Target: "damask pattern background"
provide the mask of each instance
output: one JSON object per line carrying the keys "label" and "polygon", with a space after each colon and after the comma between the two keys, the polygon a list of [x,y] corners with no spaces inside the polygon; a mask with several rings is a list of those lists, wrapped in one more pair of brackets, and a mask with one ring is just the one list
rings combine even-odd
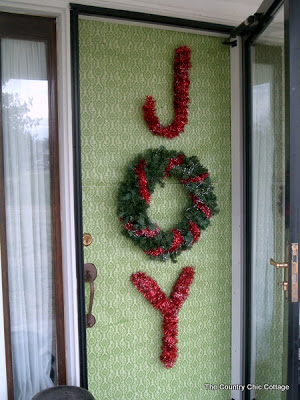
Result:
{"label": "damask pattern background", "polygon": [[[222,45],[222,38],[167,30],[82,19],[80,23],[80,79],[84,231],[91,233],[94,240],[90,247],[85,249],[85,261],[96,264],[98,273],[93,313],[97,318],[96,326],[87,330],[89,389],[97,400],[140,400],[223,399],[231,397],[229,392],[205,390],[205,383],[230,383],[231,321],[231,224],[230,105],[229,48]],[[202,164],[210,170],[221,213],[211,219],[211,224],[191,250],[180,255],[177,263],[152,261],[123,234],[116,212],[116,197],[118,186],[124,176],[125,168],[138,152],[162,145],[169,149],[182,150],[187,156],[196,155]],[[162,318],[159,312],[153,308],[133,286],[129,279],[132,272],[143,271],[153,277],[168,295],[180,272],[184,266],[195,266],[196,276],[189,295],[179,314],[179,356],[175,366],[169,371],[160,363]],[[173,64],[175,48],[187,44],[192,51],[189,121],[180,137],[170,140],[154,136],[148,130],[142,116],[142,105],[146,95],[153,95],[157,102],[158,117],[166,125],[173,120]],[[172,227],[181,217],[187,198],[182,185],[169,179],[165,188],[157,188],[152,198],[150,213],[163,229]]]}

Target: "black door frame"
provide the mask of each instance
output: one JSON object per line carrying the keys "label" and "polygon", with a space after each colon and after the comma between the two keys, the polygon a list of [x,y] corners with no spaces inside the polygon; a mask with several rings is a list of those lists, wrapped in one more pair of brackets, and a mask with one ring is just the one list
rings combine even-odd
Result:
{"label": "black door frame", "polygon": [[[286,128],[290,138],[290,175],[289,179],[290,195],[290,243],[300,243],[300,190],[299,181],[300,161],[299,153],[300,149],[300,76],[299,72],[300,68],[300,29],[299,25],[300,15],[300,0],[264,0],[257,12],[259,20],[256,26],[242,37],[243,45],[244,106],[245,124],[245,190],[246,212],[246,272],[245,293],[246,313],[247,317],[245,321],[245,375],[246,383],[250,383],[251,320],[251,207],[251,176],[250,172],[251,154],[250,138],[251,134],[251,90],[250,47],[253,42],[266,28],[280,6],[284,5],[285,57],[285,81],[286,91],[285,95],[286,113]],[[290,388],[287,392],[287,400],[297,399],[299,395],[298,377],[299,319],[299,303],[291,303],[289,294],[288,319],[288,348],[287,383]],[[289,251],[289,265],[291,265],[291,251]],[[289,282],[291,282],[291,268],[289,268]],[[245,398],[250,399],[249,391]]]}
{"label": "black door frame", "polygon": [[79,49],[78,20],[80,15],[91,16],[120,20],[140,22],[169,26],[216,33],[229,34],[235,28],[232,26],[204,22],[151,14],[106,8],[96,7],[70,3],[71,36],[72,85],[73,139],[74,175],[74,197],[76,244],[76,265],[78,288],[78,313],[79,345],[80,371],[80,386],[88,389],[87,362],[86,339],[85,293],[83,268],[84,262],[82,239],[83,235],[82,216],[82,191],[81,168],[81,143],[80,120],[80,87],[79,64]]}
{"label": "black door frame", "polygon": [[[290,135],[290,219],[290,231],[291,243],[300,243],[300,188],[299,181],[300,161],[299,155],[300,149],[300,90],[300,76],[299,72],[300,68],[300,51],[299,47],[300,33],[299,23],[300,19],[300,2],[297,0],[287,0],[285,3],[285,25],[286,39],[288,44],[286,57],[287,71],[287,78],[289,83],[288,92],[288,98],[289,114],[288,119]],[[289,316],[289,334],[288,339],[290,344],[288,354],[288,378],[291,383],[292,387],[297,387],[297,394],[299,398],[298,370],[299,366],[298,356],[299,344],[299,303],[290,303]],[[289,261],[291,266],[291,255]],[[291,283],[291,272],[289,278]],[[298,289],[298,299],[300,292]]]}
{"label": "black door frame", "polygon": [[[85,310],[83,266],[82,231],[81,162],[80,117],[79,70],[78,25],[79,15],[97,16],[122,20],[146,22],[170,26],[230,34],[234,28],[230,26],[149,14],[104,8],[94,7],[77,4],[71,4],[71,44],[72,56],[73,122],[74,174],[75,206],[76,247],[76,262],[77,266],[80,354],[80,379],[82,387],[88,388],[87,370]],[[249,210],[249,186],[251,182],[246,171],[249,166],[250,155],[248,143],[249,137],[249,81],[248,77],[250,72],[248,67],[249,55],[246,49],[247,40],[252,39],[267,26],[276,8],[284,1],[285,7],[285,31],[288,45],[286,57],[288,90],[287,96],[289,113],[288,118],[290,122],[291,142],[290,164],[291,168],[290,186],[293,190],[290,199],[290,210],[292,223],[291,230],[291,241],[300,243],[300,218],[299,211],[300,187],[297,183],[298,175],[295,171],[300,170],[300,160],[298,156],[300,149],[300,136],[297,132],[297,128],[300,129],[300,95],[294,88],[300,87],[300,75],[297,75],[297,68],[300,69],[300,50],[297,55],[297,34],[300,32],[296,22],[300,20],[300,2],[296,0],[265,0],[258,9],[259,21],[255,28],[249,29],[246,34],[242,34],[244,54],[243,58],[245,99],[244,106],[246,126],[245,145],[245,154],[246,210]],[[288,393],[289,398],[293,400],[297,389],[296,373],[298,366],[298,348],[299,344],[298,333],[298,304],[289,304],[289,327],[288,380],[291,385],[291,389]],[[250,316],[249,299],[249,289],[245,283],[246,297],[246,315]],[[249,212],[247,216],[246,233],[249,238]],[[246,380],[248,375],[246,354],[245,362]],[[245,331],[249,331],[249,318],[246,322]],[[247,266],[246,283],[249,279],[249,270]],[[247,349],[250,338],[246,335],[246,347]],[[246,250],[246,259],[249,260],[249,251]]]}

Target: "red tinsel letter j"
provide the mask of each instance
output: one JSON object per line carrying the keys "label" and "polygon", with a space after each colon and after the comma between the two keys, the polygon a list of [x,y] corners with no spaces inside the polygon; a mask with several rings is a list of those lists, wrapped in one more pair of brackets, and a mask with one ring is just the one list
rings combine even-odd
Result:
{"label": "red tinsel letter j", "polygon": [[156,309],[160,311],[163,317],[163,326],[162,351],[160,359],[167,369],[174,366],[178,355],[177,345],[178,323],[178,314],[180,308],[188,296],[190,287],[194,278],[194,268],[190,267],[184,267],[174,286],[169,299],[166,295],[160,288],[156,281],[141,271],[131,275],[131,280],[134,285],[152,305]]}
{"label": "red tinsel letter j", "polygon": [[182,132],[184,132],[184,128],[188,121],[189,85],[190,87],[189,70],[191,67],[191,49],[187,46],[183,46],[176,49],[175,53],[174,68],[174,81],[173,85],[174,95],[174,109],[175,117],[172,123],[167,126],[163,126],[160,122],[156,114],[155,99],[151,96],[147,96],[143,108],[144,119],[146,122],[150,131],[155,135],[157,135],[171,139],[178,136]]}

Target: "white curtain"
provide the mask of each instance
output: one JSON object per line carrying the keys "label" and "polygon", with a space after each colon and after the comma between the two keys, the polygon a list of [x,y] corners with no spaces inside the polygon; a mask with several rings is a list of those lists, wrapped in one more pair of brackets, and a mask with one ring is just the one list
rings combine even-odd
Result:
{"label": "white curtain", "polygon": [[48,102],[46,48],[45,43],[20,40],[2,39],[1,43],[3,138],[4,146],[4,164],[8,263],[10,312],[15,400],[31,400],[36,393],[54,385],[56,352],[52,257],[51,240],[50,180],[49,171],[48,128]]}
{"label": "white curtain", "polygon": [[274,299],[276,287],[276,283],[272,284],[275,280],[275,269],[270,266],[270,258],[274,256],[275,252],[273,195],[274,175],[274,118],[272,104],[274,94],[272,92],[272,80],[273,74],[272,65],[262,64],[255,64],[255,83],[253,87],[253,100],[252,104],[253,112],[252,147],[252,245],[252,329],[251,333],[252,349],[257,349],[251,353],[251,364],[252,368],[251,375],[252,382],[256,382],[256,368],[270,358],[272,350],[266,343],[271,343],[270,339],[274,333],[273,325],[274,305]]}

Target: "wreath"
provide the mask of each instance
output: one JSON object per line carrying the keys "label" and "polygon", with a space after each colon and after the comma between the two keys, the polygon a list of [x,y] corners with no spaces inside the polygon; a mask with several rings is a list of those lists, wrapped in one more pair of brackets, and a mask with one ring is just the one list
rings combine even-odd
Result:
{"label": "wreath", "polygon": [[[138,155],[129,165],[124,181],[120,184],[118,195],[118,215],[122,223],[125,235],[129,236],[144,252],[152,258],[163,261],[170,259],[175,262],[177,257],[182,251],[190,249],[199,239],[201,230],[205,230],[210,222],[210,218],[218,212],[216,198],[207,169],[201,165],[197,157],[186,157],[184,153],[170,150],[161,147],[157,149],[149,149],[143,154]],[[179,180],[185,187],[189,196],[189,204],[185,211],[181,222],[168,231],[161,230],[157,223],[153,222],[146,213],[151,201],[151,196],[157,184],[164,186],[166,177],[173,177]]]}

